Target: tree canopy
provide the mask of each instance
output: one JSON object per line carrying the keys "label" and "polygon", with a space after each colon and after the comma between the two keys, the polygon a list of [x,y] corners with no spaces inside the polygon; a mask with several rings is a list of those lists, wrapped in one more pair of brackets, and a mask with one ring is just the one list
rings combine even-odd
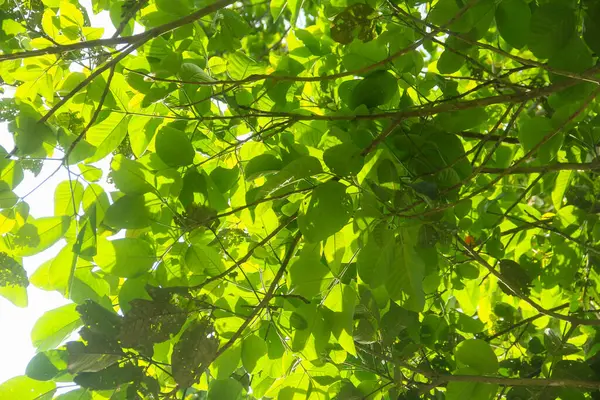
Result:
{"label": "tree canopy", "polygon": [[[0,80],[6,94],[0,103],[0,115],[14,139],[14,149],[0,149],[0,294],[19,307],[27,307],[27,286],[61,293],[69,303],[46,312],[35,324],[30,337],[37,352],[22,375],[0,384],[1,399],[211,399],[299,399],[574,400],[600,398],[600,122],[599,109],[600,3],[593,0],[90,0],[0,0]],[[54,215],[30,216],[27,194],[18,191],[19,184],[49,165],[71,177],[54,185]],[[22,260],[58,244],[62,246],[57,256],[28,272]],[[93,24],[92,12],[111,20],[115,33]]]}

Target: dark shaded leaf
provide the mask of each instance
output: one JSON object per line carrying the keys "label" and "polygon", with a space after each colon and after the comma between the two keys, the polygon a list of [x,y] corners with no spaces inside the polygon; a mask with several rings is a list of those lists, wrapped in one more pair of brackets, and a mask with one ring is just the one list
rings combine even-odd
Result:
{"label": "dark shaded leaf", "polygon": [[119,338],[123,346],[147,351],[151,350],[153,344],[162,342],[168,340],[170,336],[178,333],[185,322],[188,314],[180,308],[167,302],[152,301],[141,299],[135,299],[130,302],[130,310],[125,314],[119,336]]}
{"label": "dark shaded leaf", "polygon": [[94,390],[108,390],[115,389],[128,383],[141,380],[143,376],[142,368],[131,364],[127,364],[123,366],[113,365],[97,372],[84,372],[77,375],[73,378],[74,383],[82,387]]}
{"label": "dark shaded leaf", "polygon": [[173,377],[178,384],[183,387],[188,387],[197,382],[201,375],[215,356],[219,346],[219,342],[215,335],[212,325],[206,320],[194,322],[188,326],[174,347],[171,359]]}

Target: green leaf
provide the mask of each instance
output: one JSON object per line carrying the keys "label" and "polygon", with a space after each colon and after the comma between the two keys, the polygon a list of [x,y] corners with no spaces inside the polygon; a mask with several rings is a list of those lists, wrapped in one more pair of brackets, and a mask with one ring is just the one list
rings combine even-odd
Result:
{"label": "green leaf", "polygon": [[195,64],[191,63],[182,63],[180,72],[180,76],[183,81],[192,82],[211,82],[215,80],[209,75],[201,68]]}
{"label": "green leaf", "polygon": [[169,339],[171,335],[177,334],[185,323],[186,317],[185,311],[167,301],[150,301],[142,299],[135,299],[130,304],[130,308],[125,315],[120,329],[119,338],[123,347],[128,347],[142,350],[152,348],[152,344],[164,342]]}
{"label": "green leaf", "polygon": [[60,0],[42,0],[42,3],[48,7],[53,8],[58,8],[60,4]]}
{"label": "green leaf", "polygon": [[466,110],[439,113],[435,118],[440,127],[450,133],[459,132],[475,128],[485,122],[488,117],[487,113],[483,107]]}
{"label": "green leaf", "polygon": [[209,276],[215,276],[225,271],[225,268],[223,258],[215,249],[204,245],[192,245],[187,250],[185,254],[185,262],[188,268],[197,274],[206,274]]}
{"label": "green leaf", "polygon": [[28,377],[40,381],[49,381],[66,371],[67,365],[67,352],[63,350],[51,350],[42,352],[35,355],[28,364],[25,372]]}
{"label": "green leaf", "polygon": [[116,338],[122,322],[122,318],[112,311],[91,300],[87,300],[76,307],[77,312],[79,313],[85,327],[87,329],[91,332],[99,334],[107,338]]}
{"label": "green leaf", "polygon": [[[18,163],[14,160],[9,160],[5,159],[0,161],[0,180],[7,184],[9,189],[14,190],[22,181],[24,177],[24,174],[22,165],[25,165],[25,162]],[[5,152],[0,150],[0,155],[6,156]]]}
{"label": "green leaf", "polygon": [[530,32],[528,38],[528,46],[535,56],[539,58],[546,59],[551,57],[567,45],[572,36],[575,34],[576,20],[574,10],[565,4],[555,2],[542,5],[535,9],[531,18]]}
{"label": "green leaf", "polygon": [[299,295],[309,299],[318,294],[324,289],[328,282],[325,278],[329,275],[329,269],[321,263],[319,255],[313,249],[305,248],[298,258],[290,265],[288,274],[290,293]]}
{"label": "green leaf", "polygon": [[339,176],[358,175],[364,164],[364,158],[361,153],[361,149],[351,143],[345,143],[331,147],[324,152],[323,159],[326,165],[330,168],[332,172]]}
{"label": "green leaf", "polygon": [[210,174],[210,178],[215,184],[218,188],[220,192],[224,194],[235,186],[238,180],[239,176],[239,169],[236,167],[230,169],[224,168],[219,166],[213,170]]}
{"label": "green leaf", "polygon": [[[454,382],[449,382],[447,386],[446,399],[451,400],[461,400],[466,398],[476,400],[488,400],[494,398],[499,385],[476,382]],[[457,373],[468,375],[478,375],[477,371],[469,368],[464,368],[457,371]]]}
{"label": "green leaf", "polygon": [[[556,69],[581,73],[585,71],[593,66],[593,60],[592,55],[584,42],[578,36],[574,35],[566,46],[549,59],[548,65]],[[552,80],[557,82],[568,78],[561,76],[552,73],[550,76]],[[575,110],[569,109],[569,115]]]}
{"label": "green leaf", "polygon": [[462,56],[446,49],[442,54],[438,60],[437,67],[439,72],[443,74],[452,74],[458,71],[465,63],[465,58]]}
{"label": "green leaf", "polygon": [[404,243],[396,246],[394,253],[394,258],[389,267],[386,283],[386,287],[390,296],[394,300],[402,300],[404,307],[412,311],[422,311],[425,304],[425,295],[423,291],[423,282],[425,266],[421,258],[411,244],[404,237]]}
{"label": "green leaf", "polygon": [[484,323],[481,320],[472,318],[467,315],[463,313],[458,313],[457,329],[463,332],[475,334],[483,331],[485,327]]}
{"label": "green leaf", "polygon": [[367,42],[375,38],[375,24],[373,19],[374,9],[368,5],[361,3],[355,3],[345,8],[341,13],[337,14],[333,21],[331,29],[331,38],[335,41],[342,44],[349,44],[356,38],[364,42]]}
{"label": "green leaf", "polygon": [[41,149],[43,144],[44,138],[52,135],[51,130],[46,124],[38,124],[36,119],[26,115],[20,115],[16,120],[16,125],[15,143],[20,153],[27,155],[33,154]]}
{"label": "green leaf", "polygon": [[233,345],[218,357],[211,365],[211,374],[217,379],[225,379],[231,376],[231,375],[237,368],[241,361],[241,354],[242,350],[240,345]]}
{"label": "green leaf", "polygon": [[150,174],[140,163],[128,159],[121,155],[116,155],[111,162],[111,171],[110,175],[112,178],[116,187],[123,192],[127,194],[143,194],[154,190],[150,183],[151,179]]}
{"label": "green leaf", "polygon": [[102,170],[99,168],[89,165],[81,164],[77,165],[84,178],[89,182],[96,182],[100,180],[103,174]]}
{"label": "green leaf", "polygon": [[296,21],[299,15],[300,10],[302,6],[303,2],[302,0],[288,0],[287,3],[287,7],[290,11],[292,15],[292,17],[290,21],[293,26],[297,25],[296,24]]}
{"label": "green leaf", "polygon": [[212,381],[209,385],[208,391],[207,400],[217,400],[226,399],[237,400],[242,399],[243,388],[239,381],[232,378],[227,379],[217,379]]}
{"label": "green leaf", "polygon": [[[77,256],[73,251],[73,245],[67,245],[61,249],[57,256],[52,260],[49,269],[48,267],[46,278],[44,282],[40,282],[45,290],[56,290],[67,297],[70,296],[69,290],[70,290],[69,286],[72,281],[73,273],[74,273],[77,260]],[[45,275],[41,266],[38,271],[43,275]],[[39,279],[44,279],[41,275]]]}
{"label": "green leaf", "polygon": [[146,205],[146,202],[143,195],[126,195],[120,198],[107,209],[106,214],[104,218],[103,223],[113,228],[120,229],[139,229],[147,227],[151,224],[150,211]]}
{"label": "green leaf", "polygon": [[19,286],[15,287],[7,286],[5,287],[0,287],[0,295],[9,301],[14,305],[22,308],[27,307],[28,301],[27,288]]}
{"label": "green leaf", "polygon": [[368,108],[373,108],[388,103],[398,92],[397,78],[388,71],[375,71],[367,76],[356,85],[352,91],[349,103],[350,108],[354,109],[360,105],[364,105]]}
{"label": "green leaf", "polygon": [[0,398],[7,399],[32,400],[40,399],[47,394],[51,397],[56,389],[56,383],[49,381],[43,382],[32,379],[26,376],[16,376],[1,384],[0,387]]}
{"label": "green leaf", "polygon": [[486,342],[480,339],[469,339],[460,343],[455,350],[455,357],[457,362],[463,365],[471,368],[481,374],[489,374],[496,373],[499,367],[498,360],[491,346]]}
{"label": "green leaf", "polygon": [[503,0],[496,9],[495,18],[498,30],[503,39],[512,46],[519,49],[526,45],[530,27],[531,12],[528,4],[523,0]]}
{"label": "green leaf", "polygon": [[156,136],[156,150],[159,157],[169,166],[176,167],[186,166],[192,163],[194,158],[195,152],[194,148],[185,132],[176,129],[169,126],[165,126],[160,130]]}
{"label": "green leaf", "polygon": [[450,25],[450,29],[457,32],[464,33],[468,32],[473,26],[473,22],[469,17],[469,13],[463,14],[460,18],[454,19],[454,16],[458,14],[461,9],[460,3],[458,3],[452,0],[442,0],[437,2],[431,11],[429,17],[431,22],[439,26],[446,26],[450,21],[454,22]]}
{"label": "green leaf", "polygon": [[86,135],[86,141],[96,147],[95,154],[85,161],[91,163],[101,160],[117,148],[126,136],[130,117],[124,114],[107,111],[102,111],[94,125],[88,131]]}
{"label": "green leaf", "polygon": [[368,284],[371,288],[375,288],[385,283],[387,274],[390,269],[395,257],[394,244],[393,240],[389,239],[380,244],[374,239],[370,239],[360,251],[357,258],[357,271],[362,281]]}
{"label": "green leaf", "polygon": [[194,323],[188,326],[174,347],[171,357],[172,372],[174,380],[183,387],[188,387],[195,383],[214,358],[218,349],[219,345],[218,339],[214,336],[208,336],[214,329],[206,320],[192,322]]}
{"label": "green leaf", "polygon": [[41,252],[50,247],[65,235],[70,225],[71,219],[65,216],[63,217],[46,217],[37,219],[27,223],[18,230],[16,236],[13,240],[15,248],[15,254],[22,257],[31,256]]}
{"label": "green leaf", "polygon": [[284,6],[286,5],[286,1],[284,0],[274,0],[269,3],[270,13],[273,19],[277,19],[283,10]]}
{"label": "green leaf", "polygon": [[596,3],[592,2],[588,2],[588,9],[584,19],[584,24],[585,28],[583,32],[583,37],[585,41],[589,48],[597,54],[600,54],[600,24],[598,23],[600,16],[600,6]]}
{"label": "green leaf", "polygon": [[157,118],[135,115],[130,119],[128,134],[131,149],[134,155],[139,158],[144,154],[148,146],[154,137],[159,126],[162,122],[161,118]]}
{"label": "green leaf", "polygon": [[252,373],[258,365],[261,359],[266,356],[268,348],[266,343],[260,336],[256,335],[251,335],[242,340],[241,353],[241,357],[242,363],[245,369],[250,373]]}
{"label": "green leaf", "polygon": [[84,372],[77,375],[73,378],[74,383],[84,388],[87,388],[91,390],[108,390],[115,389],[124,384],[131,382],[138,381],[142,378],[143,374],[141,367],[128,364],[121,366],[115,364],[105,369],[95,372]]}
{"label": "green leaf", "polygon": [[562,207],[564,197],[570,183],[573,171],[568,171],[560,171],[557,176],[555,186],[552,192],[552,201],[555,209],[558,210]]}
{"label": "green leaf", "polygon": [[330,292],[323,304],[333,312],[333,318],[330,320],[332,333],[342,348],[352,355],[356,355],[356,351],[353,338],[355,309],[357,301],[357,294],[350,286],[342,284],[337,284]]}
{"label": "green leaf", "polygon": [[94,260],[102,270],[115,276],[131,278],[138,276],[149,270],[156,259],[154,251],[148,242],[138,238],[131,238],[117,239],[110,241],[103,238],[98,240],[98,250]]}
{"label": "green leaf", "polygon": [[99,372],[117,363],[122,357],[120,349],[112,339],[97,335],[84,328],[80,332],[81,335],[86,337],[90,343],[87,347],[81,342],[68,342],[66,346],[68,353],[68,372],[71,374],[78,374],[86,372]]}
{"label": "green leaf", "polygon": [[48,311],[41,316],[37,321],[34,326],[31,333],[31,338],[33,346],[39,351],[43,351],[52,349],[56,347],[72,333],[76,329],[81,325],[80,317],[76,310],[76,304],[67,304],[67,305]]}
{"label": "green leaf", "polygon": [[64,393],[63,393],[55,397],[54,400],[92,400],[92,396],[90,392],[86,389],[80,388]]}
{"label": "green leaf", "polygon": [[8,185],[4,182],[0,182],[0,208],[10,208],[17,204],[19,198],[12,190],[8,189]]}
{"label": "green leaf", "polygon": [[84,187],[79,181],[63,181],[57,185],[54,195],[54,212],[55,216],[70,216],[75,215],[79,212],[79,208],[84,194]]}
{"label": "green leaf", "polygon": [[297,220],[301,231],[307,241],[314,243],[321,241],[334,234],[343,228],[349,220],[351,215],[352,210],[351,199],[346,193],[346,188],[343,184],[333,181],[329,181],[314,189],[309,201],[305,200],[301,207],[301,213]]}
{"label": "green leaf", "polygon": [[12,288],[20,288],[25,289],[29,284],[27,273],[21,264],[14,259],[3,252],[0,252],[0,287],[5,289]]}
{"label": "green leaf", "polygon": [[283,166],[281,160],[274,156],[270,154],[261,154],[248,161],[244,169],[245,180],[251,181],[259,177],[274,173],[280,170]]}
{"label": "green leaf", "polygon": [[[532,118],[524,118],[519,125],[519,140],[525,151],[529,151],[536,146],[555,131],[549,119],[541,117],[536,117]],[[559,132],[541,145],[537,151],[539,160],[543,163],[548,163],[555,157],[562,145],[564,134]]]}

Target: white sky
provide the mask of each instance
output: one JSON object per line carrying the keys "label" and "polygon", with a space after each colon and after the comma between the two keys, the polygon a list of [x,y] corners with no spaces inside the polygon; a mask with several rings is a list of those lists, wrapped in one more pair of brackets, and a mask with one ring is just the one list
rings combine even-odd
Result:
{"label": "white sky", "polygon": [[[56,292],[43,291],[30,285],[28,289],[28,296],[29,304],[27,308],[20,308],[16,307],[0,296],[0,383],[15,376],[23,374],[28,363],[35,353],[30,338],[30,332],[38,318],[47,311],[69,302]],[[33,217],[49,216],[53,215],[54,209],[54,189],[59,182],[70,179],[66,170],[62,168],[43,185],[25,199],[30,207],[30,212]],[[57,166],[57,161],[47,161],[44,165],[41,173],[36,177],[27,171],[23,182],[14,190],[17,195],[22,196],[28,193],[53,172]],[[65,244],[62,240],[42,253],[24,259],[23,264],[29,276],[44,262],[56,256],[58,252]],[[93,27],[105,27],[104,37],[111,37],[115,30],[106,11],[95,16],[91,10],[91,0],[79,1],[87,8]],[[5,123],[0,125],[0,145],[10,152],[15,145]],[[106,172],[108,164],[106,161],[100,165]]]}

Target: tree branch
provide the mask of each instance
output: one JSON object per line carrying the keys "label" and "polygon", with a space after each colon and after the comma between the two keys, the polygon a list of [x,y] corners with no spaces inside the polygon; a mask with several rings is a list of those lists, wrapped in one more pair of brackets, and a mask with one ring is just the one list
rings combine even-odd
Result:
{"label": "tree branch", "polygon": [[274,230],[262,240],[251,248],[249,250],[247,254],[236,262],[236,263],[221,273],[208,279],[197,285],[188,287],[184,286],[172,287],[174,289],[198,290],[202,288],[208,284],[216,281],[225,277],[232,272],[237,268],[250,259],[256,249],[266,244],[283,229],[290,223],[295,220],[297,215],[293,215],[282,223]]}
{"label": "tree branch", "polygon": [[535,302],[523,293],[517,288],[498,271],[469,246],[457,235],[456,239],[470,256],[481,265],[488,270],[491,274],[495,276],[505,285],[518,297],[542,314],[569,322],[573,324],[584,325],[591,325],[600,326],[600,320],[597,319],[593,320],[583,319],[561,314],[544,308]]}
{"label": "tree branch", "polygon": [[478,172],[489,174],[502,174],[506,175],[511,174],[522,174],[541,173],[566,170],[575,171],[588,171],[600,169],[600,160],[587,163],[558,163],[545,166],[540,166],[522,167],[510,169],[485,167]]}
{"label": "tree branch", "polygon": [[519,139],[514,137],[506,137],[499,135],[493,135],[489,136],[485,134],[474,132],[463,131],[461,132],[455,132],[456,135],[467,139],[473,139],[490,141],[495,142],[499,141],[504,143],[513,144],[520,144]]}
{"label": "tree branch", "polygon": [[75,95],[86,86],[95,78],[100,75],[106,70],[110,68],[114,68],[118,62],[119,62],[144,43],[140,42],[131,45],[130,47],[124,50],[116,57],[93,71],[86,79],[82,81],[48,111],[38,122],[40,124],[44,123]]}
{"label": "tree branch", "polygon": [[496,384],[506,386],[524,386],[547,387],[575,387],[591,389],[600,389],[600,382],[570,379],[556,379],[524,378],[510,378],[472,375],[433,375],[432,377],[440,380],[438,384],[449,382],[475,382],[491,384]]}
{"label": "tree branch", "polygon": [[[519,327],[527,324],[541,317],[546,315],[542,313],[533,316],[525,319],[513,324],[510,326],[496,333],[491,336],[484,339],[489,342]],[[558,311],[562,309],[567,308],[571,303],[565,303],[561,305],[548,310],[551,311]]]}
{"label": "tree branch", "polygon": [[110,69],[109,75],[107,79],[106,84],[100,99],[98,105],[90,119],[88,123],[79,135],[75,139],[71,144],[65,154],[64,158],[64,162],[68,165],[68,160],[69,156],[79,142],[84,138],[86,134],[93,125],[97,119],[101,111],[109,91],[110,91],[110,86],[114,75],[115,69],[115,64]]}
{"label": "tree branch", "polygon": [[127,26],[130,21],[140,9],[147,3],[143,0],[138,0],[123,16],[124,17],[111,38],[113,39],[118,38]]}
{"label": "tree branch", "polygon": [[[374,115],[400,119],[412,117],[421,117],[430,116],[444,112],[457,111],[488,106],[495,104],[524,102],[539,97],[544,96],[564,90],[578,83],[577,81],[569,80],[523,93],[518,93],[494,96],[460,102],[443,104],[434,106],[425,106],[417,110],[413,110],[401,112],[392,112],[369,115],[359,115],[355,117],[358,119],[373,119]],[[383,141],[391,132],[385,131],[372,141],[377,144]]]}
{"label": "tree branch", "polygon": [[281,265],[265,295],[259,304],[254,308],[252,312],[245,320],[234,334],[216,353],[213,359],[211,362],[233,345],[237,339],[241,336],[243,332],[252,321],[268,304],[274,296],[274,293],[291,259],[294,254],[301,237],[301,233],[297,233],[285,257],[282,261]]}
{"label": "tree branch", "polygon": [[510,229],[501,233],[501,236],[505,236],[511,234],[521,231],[525,229],[542,229],[545,231],[551,232],[584,248],[600,256],[600,250],[596,249],[596,248],[578,240],[569,235],[564,233],[550,225],[546,224],[541,221],[530,222],[518,217],[510,215],[506,215],[506,219],[507,218],[518,221],[524,224],[524,226]]}
{"label": "tree branch", "polygon": [[[501,174],[494,178],[487,184],[461,198],[456,202],[445,204],[438,207],[413,214],[400,214],[404,211],[408,211],[423,203],[423,200],[414,202],[410,205],[398,211],[396,215],[405,218],[418,218],[434,214],[450,208],[454,206],[460,201],[472,198],[492,187],[511,171],[519,167],[519,165],[530,159],[538,150],[542,146],[563,129],[566,125],[570,123],[581,114],[600,92],[600,87],[591,93],[577,110],[570,115],[557,127],[546,135],[531,149],[527,153],[517,160]],[[464,182],[461,181],[459,184],[446,189],[445,192],[461,187]],[[571,85],[577,81],[571,80]],[[566,84],[568,81],[564,81]]]}
{"label": "tree branch", "polygon": [[495,384],[506,386],[524,386],[547,387],[575,387],[591,389],[600,389],[600,382],[571,379],[556,379],[522,378],[510,378],[476,375],[461,375],[439,374],[434,371],[412,366],[404,362],[395,360],[391,357],[370,350],[361,345],[360,349],[380,359],[419,374],[433,381],[434,386],[440,386],[449,382],[473,382]]}
{"label": "tree branch", "polygon": [[102,46],[115,46],[121,44],[133,44],[141,41],[145,42],[150,39],[161,35],[182,26],[193,22],[205,16],[221,9],[235,2],[234,0],[218,0],[212,4],[197,11],[189,15],[154,28],[140,34],[124,37],[115,37],[107,39],[100,39],[75,43],[66,45],[57,46],[36,50],[0,55],[0,61],[22,59],[51,54],[58,54],[71,51]]}
{"label": "tree branch", "polygon": [[520,57],[490,45],[471,39],[464,35],[451,31],[445,27],[440,27],[418,18],[397,7],[394,7],[396,13],[401,14],[409,19],[414,20],[421,24],[425,24],[432,29],[438,32],[443,32],[471,45],[480,47],[516,61],[525,66],[531,66],[543,69],[551,73],[580,81],[590,82],[591,83],[600,84],[600,79],[594,77],[587,73],[580,74],[555,68],[543,63],[533,60]]}

